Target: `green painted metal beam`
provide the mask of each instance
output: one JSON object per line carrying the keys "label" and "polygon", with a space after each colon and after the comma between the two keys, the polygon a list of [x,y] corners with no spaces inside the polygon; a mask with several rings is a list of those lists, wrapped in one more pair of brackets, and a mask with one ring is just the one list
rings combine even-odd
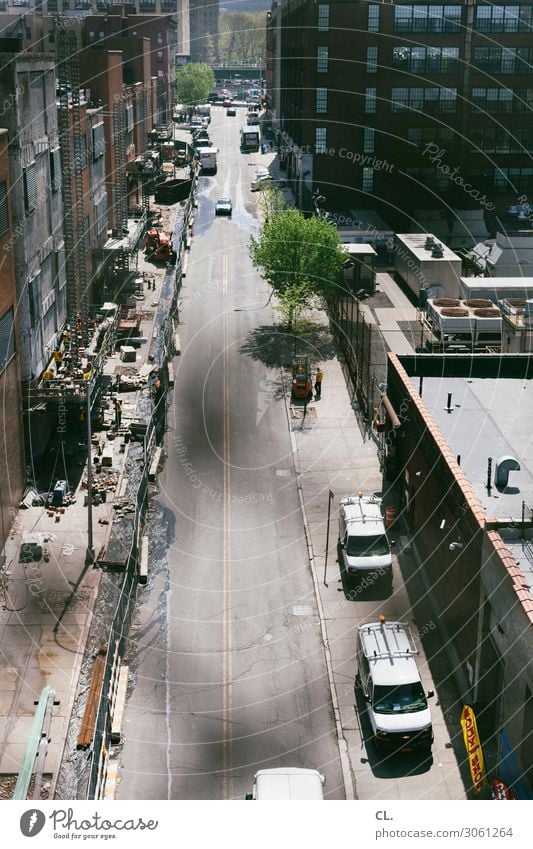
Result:
{"label": "green painted metal beam", "polygon": [[35,761],[38,749],[42,736],[45,717],[49,699],[54,697],[55,691],[49,686],[42,689],[34,717],[32,723],[23,761],[22,767],[19,773],[13,796],[13,800],[26,800],[29,787],[33,773]]}

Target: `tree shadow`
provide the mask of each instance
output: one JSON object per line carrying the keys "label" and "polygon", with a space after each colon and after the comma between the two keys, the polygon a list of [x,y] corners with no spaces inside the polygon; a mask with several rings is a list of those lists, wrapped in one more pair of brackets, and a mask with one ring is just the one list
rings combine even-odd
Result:
{"label": "tree shadow", "polygon": [[290,368],[295,354],[307,354],[311,366],[335,357],[336,353],[335,344],[328,327],[324,325],[306,321],[298,323],[297,327],[291,331],[284,327],[268,325],[264,325],[254,328],[248,335],[241,347],[240,352],[265,365],[272,368]]}

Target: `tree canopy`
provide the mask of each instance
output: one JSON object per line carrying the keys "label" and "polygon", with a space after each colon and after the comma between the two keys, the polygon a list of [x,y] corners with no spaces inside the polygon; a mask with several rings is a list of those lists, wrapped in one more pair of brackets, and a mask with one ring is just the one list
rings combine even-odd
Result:
{"label": "tree canopy", "polygon": [[264,64],[266,55],[266,12],[222,12],[219,18],[219,48],[220,54],[226,61],[247,62]]}
{"label": "tree canopy", "polygon": [[188,63],[178,69],[176,74],[177,86],[177,94],[178,102],[185,107],[192,108],[207,101],[209,95],[213,90],[215,86],[215,77],[213,72],[206,63]]}
{"label": "tree canopy", "polygon": [[266,219],[258,237],[252,237],[250,246],[252,261],[255,267],[260,268],[264,277],[274,290],[290,327],[297,310],[309,305],[313,296],[327,297],[339,286],[341,269],[347,255],[342,249],[337,229],[333,224],[315,215],[307,218],[298,210],[291,208],[283,208]]}

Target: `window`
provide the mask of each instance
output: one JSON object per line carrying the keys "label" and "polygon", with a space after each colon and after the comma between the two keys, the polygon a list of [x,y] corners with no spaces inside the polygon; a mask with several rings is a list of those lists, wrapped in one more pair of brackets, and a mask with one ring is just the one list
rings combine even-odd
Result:
{"label": "window", "polygon": [[397,5],[394,10],[394,32],[459,32],[461,28],[461,5]]}
{"label": "window", "polygon": [[365,89],[365,114],[376,114],[376,87],[370,87]]}
{"label": "window", "polygon": [[413,73],[457,73],[459,69],[459,48],[451,47],[420,47],[400,46],[393,48],[393,66],[398,69]]}
{"label": "window", "polygon": [[327,100],[328,92],[327,88],[316,88],[316,113],[327,113]]}
{"label": "window", "polygon": [[157,61],[158,63],[162,63],[163,61],[163,51],[157,51]]}
{"label": "window", "polygon": [[317,72],[324,73],[328,71],[328,46],[318,46],[317,49]]}
{"label": "window", "polygon": [[373,180],[374,174],[373,169],[365,166],[362,170],[362,190],[365,192],[373,192]]}
{"label": "window", "polygon": [[437,168],[408,167],[405,172],[416,182],[429,189],[443,192],[447,191],[449,183],[449,177]]}
{"label": "window", "polygon": [[52,192],[58,192],[61,188],[61,173],[60,150],[58,147],[50,151],[50,161],[51,183]]}
{"label": "window", "polygon": [[319,32],[329,31],[330,12],[330,8],[329,4],[319,4],[318,9],[317,28]]}
{"label": "window", "polygon": [[366,64],[366,69],[367,73],[377,73],[378,51],[378,47],[373,47],[367,47]]}
{"label": "window", "polygon": [[25,209],[28,214],[34,211],[37,203],[37,188],[36,181],[35,164],[31,163],[23,172],[24,190],[24,197]]}
{"label": "window", "polygon": [[40,306],[42,302],[41,291],[40,271],[33,278],[28,279],[28,291],[31,325],[34,326],[39,322],[40,316]]}
{"label": "window", "polygon": [[126,124],[127,132],[129,133],[133,131],[134,123],[133,108],[133,104],[126,104]]}
{"label": "window", "polygon": [[524,74],[533,72],[533,48],[521,47],[508,48],[496,47],[476,47],[474,51],[474,64],[477,69],[493,74],[504,73],[519,73]]}
{"label": "window", "polygon": [[471,92],[471,108],[473,112],[481,112],[493,114],[500,113],[511,113],[513,110],[513,90],[502,88],[473,88]]}
{"label": "window", "polygon": [[476,6],[476,16],[475,27],[478,32],[487,33],[495,32],[502,33],[531,32],[533,21],[533,8],[529,5],[511,5],[497,6],[487,5],[487,6]]}
{"label": "window", "polygon": [[85,136],[80,136],[77,140],[75,139],[74,161],[75,173],[80,173],[87,166],[87,159],[86,140]]}
{"label": "window", "polygon": [[454,133],[452,129],[443,127],[418,127],[416,128],[409,128],[407,132],[407,137],[408,141],[419,146],[435,143],[442,144],[448,144],[454,141]]}
{"label": "window", "polygon": [[3,179],[0,183],[0,235],[3,235],[9,229],[9,212],[7,192],[7,182]]}
{"label": "window", "polygon": [[15,338],[14,315],[13,308],[9,308],[0,318],[0,372],[4,371],[8,364],[15,354]]}
{"label": "window", "polygon": [[363,137],[363,153],[374,153],[375,147],[375,128],[364,128]]}
{"label": "window", "polygon": [[157,32],[156,35],[156,42],[158,45],[162,45],[163,43],[163,33],[161,32]]}
{"label": "window", "polygon": [[105,154],[105,145],[104,126],[103,122],[93,127],[92,132],[92,142],[93,162]]}
{"label": "window", "polygon": [[533,168],[494,168],[493,173],[492,184],[496,192],[501,193],[506,193],[510,191],[518,193],[530,194],[533,190]]}
{"label": "window", "polygon": [[379,32],[379,16],[380,10],[379,5],[375,4],[370,4],[368,8],[368,32]]}
{"label": "window", "polygon": [[318,154],[326,153],[327,149],[327,129],[324,127],[317,127],[315,130],[315,153]]}
{"label": "window", "polygon": [[471,152],[498,153],[521,153],[533,151],[533,128],[515,128],[511,131],[501,127],[485,127],[471,130],[469,136],[472,146]]}
{"label": "window", "polygon": [[425,88],[416,88],[393,88],[391,92],[392,112],[399,112],[405,109],[418,110],[428,113],[444,112],[453,114],[456,110],[457,89],[452,89],[431,87]]}

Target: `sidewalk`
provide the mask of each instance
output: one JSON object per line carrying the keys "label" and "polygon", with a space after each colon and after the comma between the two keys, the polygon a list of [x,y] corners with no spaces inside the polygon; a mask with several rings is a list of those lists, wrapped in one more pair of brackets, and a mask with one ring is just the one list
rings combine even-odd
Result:
{"label": "sidewalk", "polygon": [[[440,683],[449,677],[448,671],[428,664],[425,652],[437,654],[440,644],[438,627],[428,623],[429,609],[417,607],[417,597],[424,594],[417,575],[417,566],[406,538],[396,535],[396,546],[393,557],[394,578],[392,595],[358,592],[348,599],[337,561],[337,515],[339,498],[361,490],[366,494],[381,493],[382,479],[376,446],[371,439],[365,441],[351,405],[340,362],[335,358],[319,363],[324,372],[321,400],[310,402],[302,424],[302,407],[289,406],[289,415],[295,464],[303,508],[311,560],[332,684],[332,699],[341,738],[340,749],[347,752],[349,766],[345,772],[348,799],[352,781],[359,799],[463,799],[467,797],[455,752],[450,746],[450,725],[461,759],[459,713],[456,708],[457,698],[452,685]],[[414,622],[423,638],[417,640],[420,651],[418,662],[424,688],[437,690],[431,672],[437,671],[438,696],[430,700],[435,736],[432,766],[418,769],[409,758],[380,761],[367,740],[366,720],[361,718],[354,704],[356,626],[383,613],[388,618]],[[331,512],[326,579],[324,584],[328,502],[330,490],[334,495]],[[327,328],[327,318],[323,312],[312,317]]]}
{"label": "sidewalk", "polygon": [[[75,583],[84,569],[87,546],[87,509],[83,482],[86,478],[86,467],[74,470],[66,463],[59,459],[57,478],[81,478],[73,503],[65,507],[64,512],[50,516],[43,506],[18,510],[5,551],[8,576],[0,596],[0,799],[10,799],[22,763],[37,702],[43,687],[52,686],[59,704],[54,707],[41,798],[53,798],[63,753],[72,742],[71,714],[77,695],[81,706],[75,715],[81,721],[86,699],[79,691],[79,679],[102,575],[99,569],[89,568],[56,633],[54,628]],[[118,352],[108,357],[103,374],[110,376],[112,389],[117,376],[139,371],[148,361],[157,311],[168,268],[146,262],[141,247],[138,258],[138,273],[148,272],[155,281],[155,291],[148,291],[145,282],[141,334],[149,340],[137,350],[135,363],[123,363]],[[101,445],[110,465],[114,485],[108,490],[105,502],[93,507],[93,533],[95,557],[105,550],[111,529],[116,503],[121,501],[121,484],[129,447],[121,433],[111,440],[100,431]],[[145,388],[134,384],[131,391],[121,391],[119,397],[123,404],[122,425],[127,427],[129,419],[136,417]],[[20,561],[24,534],[41,534],[42,556],[28,564]],[[161,226],[171,233],[179,205],[161,208]],[[112,400],[108,394],[106,419],[115,419]],[[93,484],[97,473],[93,464]]]}

